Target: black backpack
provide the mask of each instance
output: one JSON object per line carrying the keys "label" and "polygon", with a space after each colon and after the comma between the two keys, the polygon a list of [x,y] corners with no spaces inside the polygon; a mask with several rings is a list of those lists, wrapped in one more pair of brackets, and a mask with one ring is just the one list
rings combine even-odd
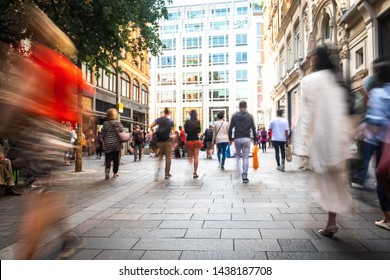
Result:
{"label": "black backpack", "polygon": [[138,144],[142,144],[144,140],[143,136],[143,132],[141,131],[137,131],[133,134],[135,134],[135,140],[137,143]]}
{"label": "black backpack", "polygon": [[157,138],[157,140],[161,142],[165,142],[169,140],[171,131],[171,128],[169,124],[169,119],[165,119],[163,123],[159,124],[159,127],[156,134]]}
{"label": "black backpack", "polygon": [[212,141],[213,137],[213,131],[210,129],[206,129],[205,133],[204,134],[206,143],[207,142]]}
{"label": "black backpack", "polygon": [[261,130],[261,136],[264,140],[267,136],[267,133],[264,129],[262,132]]}

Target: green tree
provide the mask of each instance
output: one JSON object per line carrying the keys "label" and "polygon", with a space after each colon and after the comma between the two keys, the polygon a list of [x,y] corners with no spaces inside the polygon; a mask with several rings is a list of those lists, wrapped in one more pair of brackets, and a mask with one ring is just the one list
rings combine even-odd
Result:
{"label": "green tree", "polygon": [[[153,55],[159,55],[162,48],[162,43],[158,36],[158,19],[167,17],[166,3],[172,3],[172,0],[54,0],[22,0],[10,1],[0,0],[0,10],[5,11],[0,16],[0,40],[6,43],[16,44],[25,38],[33,38],[34,34],[28,27],[28,16],[20,7],[27,2],[37,5],[62,31],[68,35],[75,45],[78,51],[77,57],[70,58],[79,66],[85,61],[89,68],[95,67],[106,69],[110,67],[117,67],[118,60],[124,59],[126,54],[143,59],[144,52],[148,51]],[[79,142],[75,171],[82,171],[81,152],[81,146]],[[82,128],[82,122],[80,118],[78,133],[81,140]],[[79,104],[81,104],[82,97],[79,93]]]}

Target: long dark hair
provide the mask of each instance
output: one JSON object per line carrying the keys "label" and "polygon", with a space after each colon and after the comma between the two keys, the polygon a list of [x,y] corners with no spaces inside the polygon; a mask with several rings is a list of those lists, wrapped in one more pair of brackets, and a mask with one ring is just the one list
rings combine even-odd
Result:
{"label": "long dark hair", "polygon": [[190,111],[190,120],[193,121],[198,121],[198,116],[197,111],[193,109],[193,110]]}

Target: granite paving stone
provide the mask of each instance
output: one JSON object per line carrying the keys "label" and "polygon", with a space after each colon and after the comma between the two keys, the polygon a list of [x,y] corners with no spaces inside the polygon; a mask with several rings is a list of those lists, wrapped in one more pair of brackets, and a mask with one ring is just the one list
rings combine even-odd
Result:
{"label": "granite paving stone", "polygon": [[[163,179],[163,172],[155,179],[157,158],[145,156],[142,161],[134,163],[132,156],[123,155],[118,178],[104,180],[103,161],[90,157],[83,157],[83,172],[76,173],[73,166],[65,166],[59,171],[61,177],[52,189],[65,192],[69,200],[68,217],[57,224],[85,238],[85,245],[70,259],[77,260],[107,260],[111,259],[126,260],[262,260],[266,259],[303,260],[329,259],[382,260],[390,259],[390,232],[375,226],[374,222],[383,217],[374,188],[374,169],[370,168],[369,189],[350,188],[357,212],[337,215],[338,232],[334,240],[320,235],[317,231],[325,225],[328,212],[318,204],[318,193],[313,185],[312,172],[299,170],[299,160],[294,160],[286,165],[286,172],[280,172],[276,170],[274,149],[270,149],[267,153],[261,155],[261,167],[255,171],[250,164],[249,171],[250,184],[243,184],[234,159],[228,159],[224,171],[218,169],[217,159],[207,160],[203,151],[200,155],[198,180],[192,178],[192,168],[186,160],[172,159],[171,179]],[[24,193],[21,197],[0,196],[0,258],[4,260],[15,258],[16,247],[23,246],[23,240],[18,241],[17,236],[24,223],[21,219],[23,212],[22,204],[24,196],[31,189],[19,183],[15,189]],[[40,242],[38,259],[56,259],[61,248],[62,230],[51,230]]]}

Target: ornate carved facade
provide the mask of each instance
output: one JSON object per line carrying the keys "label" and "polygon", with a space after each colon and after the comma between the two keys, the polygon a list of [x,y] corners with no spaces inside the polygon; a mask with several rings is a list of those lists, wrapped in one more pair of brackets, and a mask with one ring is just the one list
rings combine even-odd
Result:
{"label": "ornate carved facade", "polygon": [[340,61],[344,76],[351,84],[353,90],[359,98],[359,92],[362,88],[362,81],[371,71],[371,64],[374,59],[382,56],[389,55],[390,47],[390,1],[366,0],[297,0],[293,1],[277,0],[266,0],[264,8],[264,13],[266,29],[264,39],[266,60],[264,67],[264,94],[269,96],[267,114],[268,120],[275,116],[276,109],[285,109],[286,116],[290,122],[292,130],[295,126],[300,114],[300,81],[303,76],[310,73],[309,57],[312,50],[318,45],[328,41],[337,44],[340,56]]}

